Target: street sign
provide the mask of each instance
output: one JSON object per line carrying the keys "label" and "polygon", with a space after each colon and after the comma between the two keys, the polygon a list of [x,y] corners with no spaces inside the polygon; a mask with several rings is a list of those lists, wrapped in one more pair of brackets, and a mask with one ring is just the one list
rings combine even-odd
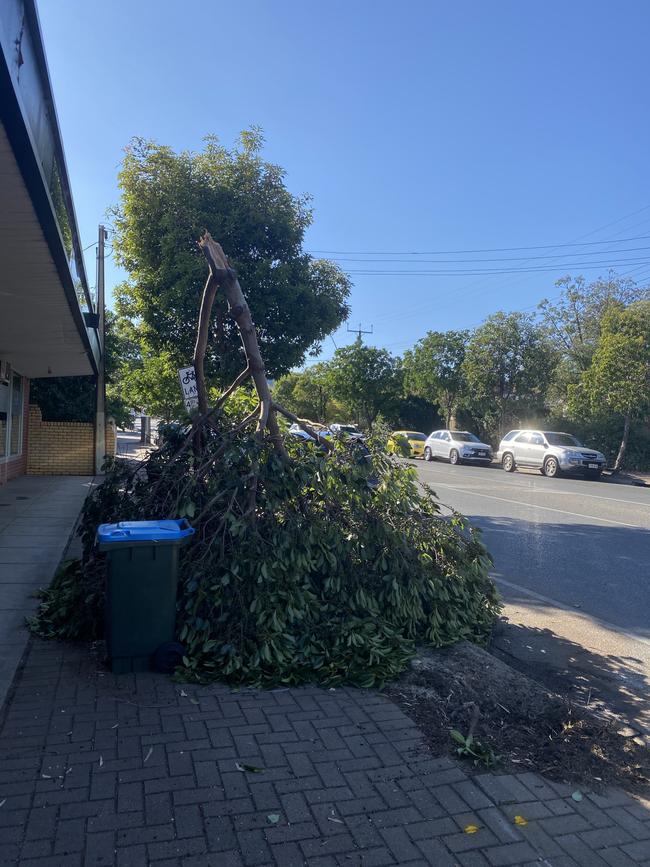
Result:
{"label": "street sign", "polygon": [[198,408],[198,400],[195,371],[193,366],[178,369],[178,374],[185,406],[188,413],[194,409]]}

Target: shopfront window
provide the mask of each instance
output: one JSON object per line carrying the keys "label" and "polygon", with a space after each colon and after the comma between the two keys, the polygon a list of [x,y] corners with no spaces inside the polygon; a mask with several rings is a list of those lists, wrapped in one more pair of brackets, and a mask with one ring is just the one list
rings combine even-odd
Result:
{"label": "shopfront window", "polygon": [[0,380],[0,461],[22,454],[23,414],[23,405],[24,399],[23,378],[13,371],[8,379]]}
{"label": "shopfront window", "polygon": [[10,431],[10,456],[20,455],[22,451],[23,405],[23,381],[20,375],[13,373],[12,378]]}
{"label": "shopfront window", "polygon": [[8,447],[9,418],[10,416],[10,383],[0,380],[0,459],[7,457]]}

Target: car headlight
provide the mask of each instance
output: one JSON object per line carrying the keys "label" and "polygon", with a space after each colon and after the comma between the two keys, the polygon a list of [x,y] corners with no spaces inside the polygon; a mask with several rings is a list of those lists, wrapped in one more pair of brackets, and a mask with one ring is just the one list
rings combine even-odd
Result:
{"label": "car headlight", "polygon": [[566,453],[566,457],[570,459],[581,459],[582,456],[580,452],[573,450],[567,450]]}

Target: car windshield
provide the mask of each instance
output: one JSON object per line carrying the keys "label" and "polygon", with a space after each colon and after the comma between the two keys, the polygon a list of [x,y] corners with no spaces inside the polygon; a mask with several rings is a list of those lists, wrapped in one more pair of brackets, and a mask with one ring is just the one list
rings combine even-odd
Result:
{"label": "car windshield", "polygon": [[410,432],[408,431],[403,434],[409,439],[420,441],[424,441],[428,438],[424,434],[417,432]]}
{"label": "car windshield", "polygon": [[359,432],[357,428],[355,426],[351,425],[339,425],[337,429],[341,432],[350,433],[357,433]]}
{"label": "car windshield", "polygon": [[583,447],[583,444],[574,436],[566,433],[546,432],[544,433],[549,444],[554,446]]}
{"label": "car windshield", "polygon": [[480,442],[480,440],[474,435],[468,432],[461,432],[455,431],[451,433],[452,437],[455,441],[464,442]]}

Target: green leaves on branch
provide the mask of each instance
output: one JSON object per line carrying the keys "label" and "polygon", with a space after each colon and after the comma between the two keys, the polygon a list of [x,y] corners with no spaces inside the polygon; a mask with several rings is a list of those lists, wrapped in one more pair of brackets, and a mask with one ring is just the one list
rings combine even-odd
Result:
{"label": "green leaves on branch", "polygon": [[496,591],[488,575],[490,560],[479,540],[458,516],[452,522],[441,517],[435,495],[420,489],[413,470],[376,453],[371,465],[363,452],[349,442],[338,442],[328,458],[310,444],[288,442],[292,461],[284,466],[254,436],[233,432],[228,416],[219,416],[219,432],[211,435],[198,465],[190,448],[174,460],[180,441],[154,453],[136,474],[117,461],[87,504],[82,527],[89,564],[95,562],[91,541],[98,522],[172,516],[192,503],[196,533],[192,543],[180,551],[181,585],[177,632],[186,652],[180,676],[201,682],[217,679],[261,685],[318,681],[329,686],[347,682],[369,687],[394,678],[407,664],[418,642],[440,647],[462,639],[486,641],[499,607]]}
{"label": "green leaves on branch", "polygon": [[[129,324],[140,347],[140,359],[123,367],[128,392],[135,405],[168,418],[173,371],[191,361],[196,333],[196,317],[206,276],[205,262],[195,243],[207,227],[220,239],[240,277],[255,322],[264,324],[258,337],[269,375],[279,376],[298,364],[347,317],[350,286],[347,276],[332,262],[313,259],[301,249],[305,230],[312,223],[308,197],[294,197],[285,186],[283,169],[262,159],[263,139],[258,129],[242,133],[238,145],[230,150],[209,136],[200,152],[181,152],[145,139],[132,139],[119,174],[120,202],[113,212],[113,246],[116,262],[128,272],[128,280],[115,289],[117,314]],[[227,316],[223,296],[218,293],[209,335],[205,369],[210,385],[225,387],[246,364],[233,321]],[[151,388],[161,378],[162,388]]]}

